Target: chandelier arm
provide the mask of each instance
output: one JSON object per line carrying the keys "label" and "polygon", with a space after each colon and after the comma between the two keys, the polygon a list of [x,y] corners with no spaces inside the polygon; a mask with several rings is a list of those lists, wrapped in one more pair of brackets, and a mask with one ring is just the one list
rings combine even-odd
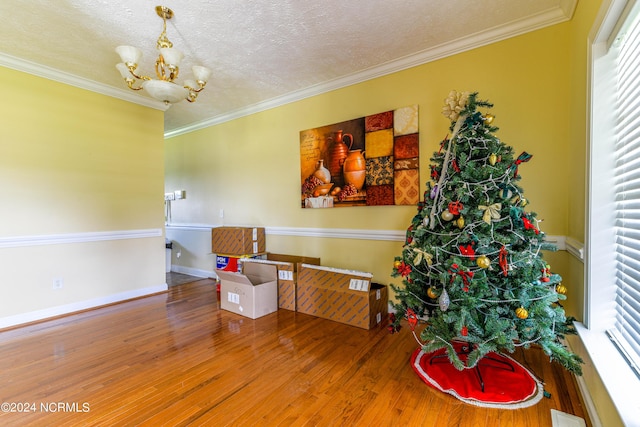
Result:
{"label": "chandelier arm", "polygon": [[144,89],[143,88],[143,86],[135,87],[133,86],[136,81],[132,79],[126,79],[126,82],[129,88],[136,91]]}
{"label": "chandelier arm", "polygon": [[200,88],[192,88],[191,86],[185,85],[185,88],[189,89],[190,92],[199,93],[204,90],[206,83],[207,82],[198,81],[197,83],[199,87]]}
{"label": "chandelier arm", "polygon": [[128,67],[129,71],[134,78],[140,80],[151,80],[151,78],[147,76],[141,76],[136,74],[135,71],[137,67],[135,64],[131,65],[127,64],[127,69]]}
{"label": "chandelier arm", "polygon": [[172,82],[178,77],[179,73],[179,66],[169,66],[166,64],[162,55],[160,55],[156,61],[155,65],[155,69],[157,77],[161,80]]}

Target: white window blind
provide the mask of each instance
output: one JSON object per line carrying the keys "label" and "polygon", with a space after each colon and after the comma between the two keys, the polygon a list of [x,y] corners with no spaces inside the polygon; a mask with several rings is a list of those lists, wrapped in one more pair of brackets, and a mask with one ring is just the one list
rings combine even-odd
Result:
{"label": "white window blind", "polygon": [[635,372],[640,378],[640,20],[636,14],[635,18],[627,17],[624,34],[619,37],[616,49],[617,77],[616,87],[617,95],[616,115],[617,119],[615,133],[616,137],[614,174],[615,208],[616,286],[616,317],[614,327],[607,332]]}

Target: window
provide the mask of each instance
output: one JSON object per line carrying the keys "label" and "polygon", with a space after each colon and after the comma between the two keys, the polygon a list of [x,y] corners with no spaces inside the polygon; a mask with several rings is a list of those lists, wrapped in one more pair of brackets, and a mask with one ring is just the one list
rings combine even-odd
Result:
{"label": "window", "polygon": [[616,67],[616,118],[614,160],[615,225],[616,273],[616,316],[614,326],[607,332],[640,379],[640,21],[636,15],[626,18],[622,31],[610,49],[610,54],[615,57]]}
{"label": "window", "polygon": [[636,396],[640,391],[640,288],[640,24],[639,3],[632,0],[602,0],[602,7],[590,36],[590,100],[588,167],[587,253],[585,260],[586,293],[585,322],[588,329],[578,328],[580,335],[599,374],[624,422],[640,419],[640,404]]}

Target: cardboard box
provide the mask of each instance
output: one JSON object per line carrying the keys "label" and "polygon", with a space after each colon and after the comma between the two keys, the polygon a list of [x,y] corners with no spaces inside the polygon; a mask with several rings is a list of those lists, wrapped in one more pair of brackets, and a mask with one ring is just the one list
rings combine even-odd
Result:
{"label": "cardboard box", "polygon": [[223,255],[235,255],[256,254],[266,252],[266,246],[265,229],[261,227],[217,227],[212,229],[212,253]]}
{"label": "cardboard box", "polygon": [[371,283],[372,275],[368,273],[317,266],[302,263],[299,268],[297,280],[297,311],[308,314],[366,329],[370,329],[386,320],[388,312],[388,291],[386,286]]}
{"label": "cardboard box", "polygon": [[267,253],[266,260],[262,259],[244,259],[243,262],[257,262],[275,265],[278,271],[278,307],[289,310],[296,311],[296,282],[298,265],[301,263],[316,265],[320,265],[320,258],[309,257],[290,255]]}
{"label": "cardboard box", "polygon": [[262,259],[266,258],[266,254],[246,254],[244,255],[233,256],[229,255],[216,255],[216,264],[215,269],[219,270],[235,272],[242,272],[242,263],[239,261],[246,259]]}
{"label": "cardboard box", "polygon": [[231,272],[220,270],[215,271],[221,281],[221,289],[220,294],[221,308],[249,318],[255,319],[274,312],[278,311],[277,274],[277,268],[273,265],[257,263],[247,263],[243,268],[243,273]]}

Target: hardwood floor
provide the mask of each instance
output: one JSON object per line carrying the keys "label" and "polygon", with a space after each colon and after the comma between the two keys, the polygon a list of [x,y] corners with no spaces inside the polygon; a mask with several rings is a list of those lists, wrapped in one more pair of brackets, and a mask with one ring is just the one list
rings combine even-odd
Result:
{"label": "hardwood floor", "polygon": [[[545,389],[552,394],[532,407],[515,410],[490,409],[469,405],[429,387],[416,376],[409,364],[409,356],[417,346],[406,327],[393,336],[383,327],[368,331],[315,317],[285,310],[254,320],[248,319],[220,309],[213,281],[205,279],[171,288],[165,293],[40,323],[0,332],[0,398],[5,404],[0,415],[0,424],[6,426],[45,425],[52,426],[183,425],[252,426],[551,426],[551,408],[586,418],[573,378],[557,364],[551,364],[541,350],[533,349],[512,355],[545,381]],[[7,401],[15,411],[27,408],[30,412],[5,412]]]}

